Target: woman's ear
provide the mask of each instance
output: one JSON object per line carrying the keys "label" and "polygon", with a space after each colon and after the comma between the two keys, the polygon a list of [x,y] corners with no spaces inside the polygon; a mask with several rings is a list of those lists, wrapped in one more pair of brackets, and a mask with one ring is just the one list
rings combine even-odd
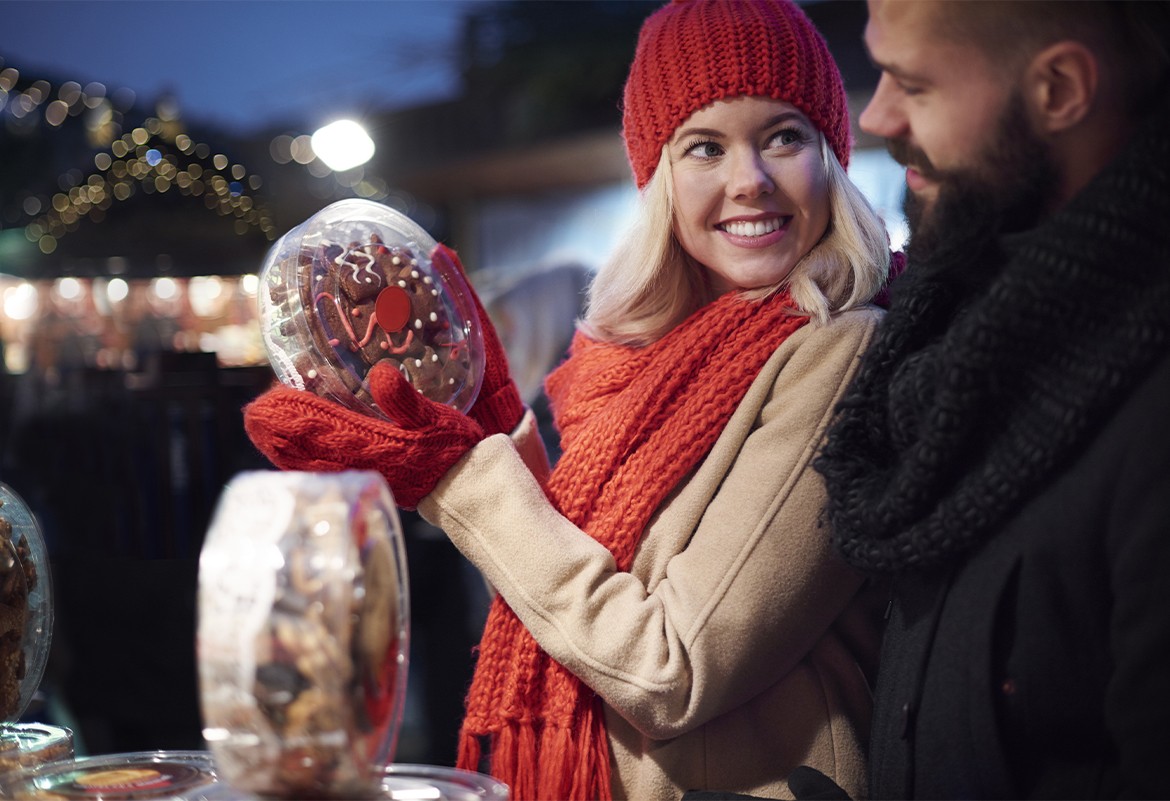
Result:
{"label": "woman's ear", "polygon": [[1055,135],[1074,127],[1089,115],[1097,98],[1100,83],[1099,64],[1096,56],[1085,44],[1072,40],[1064,40],[1046,47],[1034,56],[1025,73],[1025,98],[1037,128],[1042,134]]}

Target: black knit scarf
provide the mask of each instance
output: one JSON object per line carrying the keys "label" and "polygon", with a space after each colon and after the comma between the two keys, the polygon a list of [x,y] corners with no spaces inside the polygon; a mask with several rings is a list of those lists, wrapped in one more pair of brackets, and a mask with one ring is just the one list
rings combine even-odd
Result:
{"label": "black knit scarf", "polygon": [[910,263],[906,274],[895,283],[889,312],[842,403],[816,467],[826,479],[830,499],[827,510],[836,546],[848,562],[866,571],[889,572],[935,567],[977,545],[1077,453],[1170,347],[1170,108],[1163,104],[1137,131],[1121,155],[1071,202],[1032,231],[1014,237],[1009,247],[989,236],[954,242],[928,262]]}

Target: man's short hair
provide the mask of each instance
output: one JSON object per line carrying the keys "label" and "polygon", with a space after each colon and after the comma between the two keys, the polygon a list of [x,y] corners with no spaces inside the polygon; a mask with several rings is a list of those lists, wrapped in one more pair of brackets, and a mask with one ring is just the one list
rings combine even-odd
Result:
{"label": "man's short hair", "polygon": [[955,0],[938,4],[936,32],[950,40],[975,45],[1008,70],[1018,69],[1037,51],[1058,41],[1069,39],[1080,41],[1092,49],[1115,75],[1125,109],[1136,114],[1155,96],[1170,89],[1170,2],[1159,0]]}

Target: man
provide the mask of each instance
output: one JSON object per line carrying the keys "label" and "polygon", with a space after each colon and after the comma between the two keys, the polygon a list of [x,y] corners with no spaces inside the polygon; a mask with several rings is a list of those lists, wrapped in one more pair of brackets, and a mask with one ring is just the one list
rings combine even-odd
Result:
{"label": "man", "polygon": [[863,129],[887,138],[891,152],[907,169],[908,269],[893,287],[890,311],[839,412],[818,466],[828,481],[833,537],[846,561],[892,585],[870,744],[871,792],[876,798],[1170,797],[1170,525],[1170,93],[1166,3],[870,1],[865,43],[882,74],[875,95],[859,119]]}

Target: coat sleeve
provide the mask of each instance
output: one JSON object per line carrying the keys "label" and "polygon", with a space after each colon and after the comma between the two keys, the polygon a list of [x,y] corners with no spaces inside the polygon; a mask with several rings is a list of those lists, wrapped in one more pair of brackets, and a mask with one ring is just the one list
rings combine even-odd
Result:
{"label": "coat sleeve", "polygon": [[[748,701],[800,663],[850,602],[862,580],[837,560],[821,520],[824,486],[811,464],[830,416],[877,324],[876,311],[845,313],[825,327],[807,326],[788,338],[765,367],[708,458],[660,510],[642,541],[638,558],[660,563],[644,571],[650,578],[617,571],[611,553],[556,512],[506,435],[485,439],[458,463],[418,508],[485,574],[541,645],[644,734],[655,739],[676,736]],[[737,447],[719,447],[728,437]]]}

